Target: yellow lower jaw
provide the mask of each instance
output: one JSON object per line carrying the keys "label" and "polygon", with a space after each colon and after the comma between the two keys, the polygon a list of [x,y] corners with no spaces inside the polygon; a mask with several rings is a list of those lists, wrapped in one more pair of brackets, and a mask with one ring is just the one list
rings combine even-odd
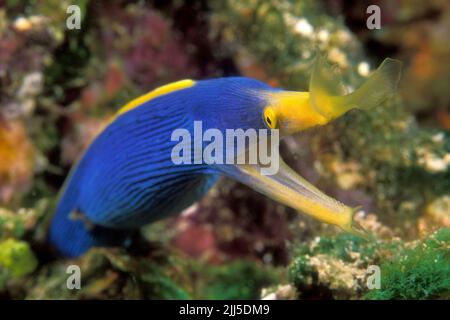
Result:
{"label": "yellow lower jaw", "polygon": [[273,185],[273,187],[277,189],[274,195],[274,199],[308,215],[320,221],[337,226],[347,231],[352,231],[353,209],[344,205],[336,200],[330,198],[324,194],[321,194],[322,197],[326,197],[328,200],[336,203],[332,206],[326,205],[321,201],[303,195],[290,188],[284,186],[282,187]]}
{"label": "yellow lower jaw", "polygon": [[277,201],[323,222],[337,226],[348,232],[354,232],[353,227],[353,215],[355,210],[328,196],[323,193],[297,174],[291,169],[280,159],[280,164],[278,173],[273,176],[267,176],[261,175],[256,166],[246,165],[239,165],[240,175],[236,176],[240,181],[244,183]]}
{"label": "yellow lower jaw", "polygon": [[354,215],[359,209],[358,207],[354,208],[349,207],[323,194],[321,194],[330,200],[335,201],[336,205],[334,209],[324,205],[319,202],[316,202],[309,198],[289,190],[290,191],[280,190],[280,192],[273,198],[284,204],[310,216],[322,222],[336,226],[345,231],[364,238],[367,238],[367,234],[363,227],[360,226],[354,219]]}

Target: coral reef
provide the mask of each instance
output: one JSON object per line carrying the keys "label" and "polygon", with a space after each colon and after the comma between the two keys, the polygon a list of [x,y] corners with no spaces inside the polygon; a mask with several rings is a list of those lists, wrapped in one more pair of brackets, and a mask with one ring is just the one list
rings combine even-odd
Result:
{"label": "coral reef", "polygon": [[[114,0],[105,5],[98,1],[78,0],[82,15],[82,29],[69,31],[65,26],[69,1],[50,0],[46,1],[0,1],[0,298],[56,298],[83,299],[132,298],[161,299],[449,299],[449,250],[450,184],[449,42],[441,40],[448,38],[450,7],[445,0],[427,2],[379,0],[374,2],[382,8],[382,30],[367,30],[366,2],[291,0],[159,1],[150,2]],[[404,60],[404,72],[398,96],[371,112],[351,112],[327,126],[282,141],[281,151],[288,164],[325,192],[352,206],[363,206],[356,219],[375,237],[367,240],[339,232],[333,227],[322,225],[264,197],[233,181],[222,179],[204,199],[177,217],[143,228],[143,238],[130,248],[94,249],[78,259],[66,260],[55,257],[46,244],[46,229],[58,193],[71,166],[113,113],[131,99],[159,85],[183,78],[205,78],[227,75],[246,75],[286,89],[307,90],[311,64],[316,51],[324,53],[340,72],[348,90],[356,88],[386,56]],[[68,290],[66,284],[70,264],[82,268],[82,290]],[[374,265],[380,267],[381,289],[368,290],[368,268]]]}
{"label": "coral reef", "polygon": [[[289,279],[296,288],[298,293],[298,297],[302,299],[354,299],[358,298],[373,299],[448,299],[450,291],[450,256],[448,252],[450,240],[448,227],[436,232],[422,241],[407,243],[400,241],[375,240],[369,241],[349,235],[342,234],[332,237],[319,237],[307,244],[303,244],[294,250],[296,256],[289,270]],[[371,268],[376,265],[380,271],[380,288],[370,288],[367,278],[372,275]]]}

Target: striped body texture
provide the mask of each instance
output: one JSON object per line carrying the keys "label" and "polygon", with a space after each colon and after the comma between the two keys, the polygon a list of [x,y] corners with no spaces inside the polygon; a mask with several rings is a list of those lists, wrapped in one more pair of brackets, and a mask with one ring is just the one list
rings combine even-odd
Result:
{"label": "striped body texture", "polygon": [[263,102],[254,94],[254,90],[271,88],[258,81],[245,78],[223,78],[211,80],[200,81],[189,87],[166,93],[143,102],[118,115],[116,119],[103,130],[86,151],[66,181],[50,230],[49,241],[65,256],[78,256],[93,246],[119,245],[123,243],[130,230],[134,230],[146,224],[179,212],[201,198],[216,181],[220,172],[213,167],[204,164],[174,165],[171,159],[171,152],[177,141],[171,141],[171,133],[178,128],[184,128],[192,132],[195,120],[202,120],[204,128],[216,128],[223,130],[230,128],[252,128],[265,127],[261,117],[249,117],[249,110],[263,108]]}

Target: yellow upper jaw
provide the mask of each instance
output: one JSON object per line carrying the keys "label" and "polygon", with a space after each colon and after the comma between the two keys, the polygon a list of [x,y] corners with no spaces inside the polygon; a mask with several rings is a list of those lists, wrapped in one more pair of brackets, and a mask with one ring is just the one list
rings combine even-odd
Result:
{"label": "yellow upper jaw", "polygon": [[278,119],[280,129],[283,134],[290,134],[310,128],[319,125],[325,125],[329,120],[315,110],[315,109],[310,102],[310,94],[307,92],[298,92],[282,91],[284,92],[271,93],[269,97],[269,102],[272,108],[274,109]]}

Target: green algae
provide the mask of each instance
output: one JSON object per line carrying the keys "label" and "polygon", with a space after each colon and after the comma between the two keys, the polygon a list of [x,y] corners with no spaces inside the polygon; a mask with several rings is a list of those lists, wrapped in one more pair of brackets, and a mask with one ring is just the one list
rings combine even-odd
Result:
{"label": "green algae", "polygon": [[[302,245],[295,249],[296,255],[289,269],[289,281],[296,287],[301,299],[319,298],[338,299],[448,299],[450,291],[450,257],[449,253],[450,235],[450,229],[444,228],[431,235],[424,240],[408,243],[400,240],[390,241],[386,240],[368,241],[348,235],[337,235],[333,237],[323,237],[310,243]],[[378,266],[380,271],[381,288],[377,289],[369,289],[367,282],[367,271],[369,266]]]}
{"label": "green algae", "polygon": [[11,238],[0,242],[0,290],[5,286],[7,281],[11,279],[22,277],[33,272],[37,268],[38,262],[28,243],[24,241],[16,240]]}
{"label": "green algae", "polygon": [[396,254],[392,259],[381,264],[381,290],[370,290],[363,298],[371,299],[450,299],[450,229],[446,228],[440,230],[424,241],[411,248],[405,248]]}

